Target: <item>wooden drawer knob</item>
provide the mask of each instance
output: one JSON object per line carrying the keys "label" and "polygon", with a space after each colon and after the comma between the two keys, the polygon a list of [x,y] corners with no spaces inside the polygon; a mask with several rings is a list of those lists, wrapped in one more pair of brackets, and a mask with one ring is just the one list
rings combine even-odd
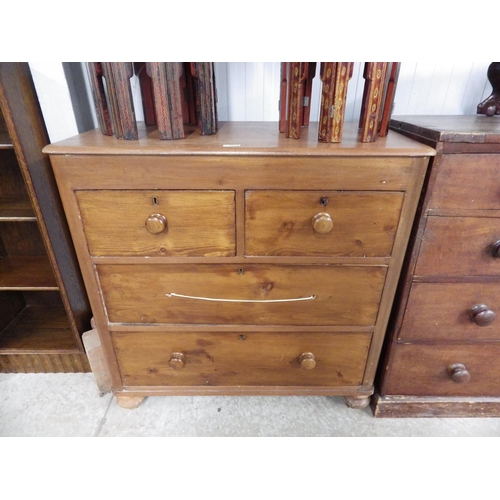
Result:
{"label": "wooden drawer knob", "polygon": [[492,244],[492,248],[491,252],[493,257],[496,258],[500,258],[500,240],[498,240]]}
{"label": "wooden drawer knob", "polygon": [[179,370],[183,368],[185,365],[185,357],[183,353],[176,352],[172,353],[172,354],[168,364],[171,368],[175,370]]}
{"label": "wooden drawer knob", "polygon": [[299,362],[300,362],[302,368],[306,370],[311,370],[315,368],[316,364],[315,357],[313,353],[308,352],[306,353],[302,353],[299,358]]}
{"label": "wooden drawer knob", "polygon": [[455,383],[465,383],[469,381],[471,377],[467,369],[463,364],[458,363],[448,366],[448,370],[451,380]]}
{"label": "wooden drawer knob", "polygon": [[496,315],[487,305],[483,304],[479,304],[472,307],[470,311],[470,316],[472,321],[478,326],[487,326],[493,323],[496,319]]}
{"label": "wooden drawer knob", "polygon": [[313,228],[316,232],[321,234],[325,234],[331,231],[333,227],[333,222],[331,216],[327,213],[322,212],[317,214],[312,218],[312,222]]}
{"label": "wooden drawer knob", "polygon": [[145,223],[146,230],[152,234],[159,234],[163,232],[167,227],[167,221],[166,217],[160,214],[154,214],[149,216]]}

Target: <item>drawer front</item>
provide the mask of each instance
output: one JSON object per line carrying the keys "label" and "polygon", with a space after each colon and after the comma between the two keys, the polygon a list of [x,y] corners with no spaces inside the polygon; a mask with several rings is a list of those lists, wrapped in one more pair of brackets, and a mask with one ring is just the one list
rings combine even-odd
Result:
{"label": "drawer front", "polygon": [[247,255],[306,256],[334,256],[361,257],[390,256],[405,194],[398,192],[266,191],[247,191],[245,198],[245,228],[246,232],[245,251]]}
{"label": "drawer front", "polygon": [[146,191],[124,190],[109,190],[89,191],[75,191],[91,256],[235,256],[235,197],[233,191],[157,190]]}
{"label": "drawer front", "polygon": [[432,195],[429,206],[432,209],[471,209],[496,210],[500,209],[500,155],[490,154],[450,154],[442,156]]}
{"label": "drawer front", "polygon": [[333,386],[360,385],[362,381],[371,338],[369,333],[250,333],[211,333],[185,332],[177,334],[158,332],[114,332],[112,337],[124,386],[218,386],[230,385]]}
{"label": "drawer front", "polygon": [[278,265],[160,265],[101,265],[97,266],[109,321],[116,323],[234,324],[311,325],[352,325],[367,326],[375,323],[386,272],[386,266]]}
{"label": "drawer front", "polygon": [[[398,338],[403,341],[442,340],[464,341],[487,340],[500,340],[500,283],[413,283],[405,313],[403,324]],[[482,304],[487,308],[478,308]]]}
{"label": "drawer front", "polygon": [[500,364],[498,360],[500,356],[500,344],[484,344],[468,345],[464,344],[443,346],[429,345],[396,345],[383,389],[383,394],[398,395],[459,396],[500,396]]}
{"label": "drawer front", "polygon": [[484,276],[500,274],[500,218],[446,217],[431,217],[427,219],[425,231],[421,244],[419,256],[414,275],[421,276]]}

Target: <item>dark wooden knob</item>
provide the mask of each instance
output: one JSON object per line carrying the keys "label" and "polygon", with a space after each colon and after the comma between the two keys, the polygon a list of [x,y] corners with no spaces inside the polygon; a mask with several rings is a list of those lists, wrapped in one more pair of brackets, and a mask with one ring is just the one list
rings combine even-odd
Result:
{"label": "dark wooden knob", "polygon": [[306,353],[302,353],[299,358],[299,362],[300,362],[302,368],[306,370],[311,370],[315,368],[316,364],[315,357],[313,353],[307,352]]}
{"label": "dark wooden knob", "polygon": [[491,252],[493,257],[496,258],[500,258],[500,240],[498,240],[492,244]]}
{"label": "dark wooden knob", "polygon": [[496,319],[496,315],[487,305],[483,304],[479,304],[472,307],[470,311],[470,316],[472,321],[478,326],[487,326],[493,323]]}
{"label": "dark wooden knob", "polygon": [[448,371],[451,379],[454,383],[465,383],[469,381],[471,377],[467,369],[464,364],[456,363],[458,364],[453,364],[448,367]]}
{"label": "dark wooden knob", "polygon": [[321,234],[325,234],[331,231],[333,227],[333,222],[331,217],[328,213],[322,212],[317,214],[312,218],[312,222],[313,228],[316,232]]}
{"label": "dark wooden knob", "polygon": [[185,357],[183,353],[176,352],[172,353],[172,354],[168,364],[171,368],[175,370],[179,370],[183,368],[185,365]]}
{"label": "dark wooden knob", "polygon": [[146,219],[145,226],[147,231],[152,234],[159,234],[163,232],[167,227],[167,221],[166,217],[160,214],[153,214]]}

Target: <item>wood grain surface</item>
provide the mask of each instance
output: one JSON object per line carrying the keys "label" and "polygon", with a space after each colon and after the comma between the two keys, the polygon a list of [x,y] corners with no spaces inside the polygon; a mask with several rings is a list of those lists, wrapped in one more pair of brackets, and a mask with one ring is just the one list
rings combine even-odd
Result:
{"label": "wood grain surface", "polygon": [[500,299],[498,293],[499,283],[413,283],[402,327],[398,336],[401,341],[461,341],[494,340],[498,339],[498,329],[500,319],[489,326],[480,327],[472,321],[470,316],[472,307],[478,304],[485,304],[495,313],[500,315]]}
{"label": "wood grain surface", "polygon": [[421,242],[420,253],[415,272],[415,276],[440,276],[444,277],[489,276],[500,276],[500,260],[493,251],[493,244],[500,240],[500,218],[470,217],[428,217],[423,238]]}
{"label": "wood grain surface", "polygon": [[[138,265],[101,265],[97,266],[101,286],[110,322],[150,324],[157,323],[187,324],[322,325],[351,325],[366,326],[375,324],[381,294],[386,274],[385,266],[278,265],[253,264],[239,265],[218,264],[174,265]],[[316,297],[311,300],[292,302],[218,302],[166,296],[171,293],[199,297],[234,300],[277,300]]]}
{"label": "wood grain surface", "polygon": [[[405,344],[396,346],[394,359],[391,365],[391,377],[384,386],[382,394],[399,395],[454,396],[498,396],[500,389],[500,367],[497,361],[500,354],[500,343],[494,343],[485,347],[480,344],[463,344],[458,347],[454,345],[431,345]],[[466,366],[470,374],[470,380],[465,383],[456,383],[452,381],[448,367],[456,363],[461,363]]]}
{"label": "wood grain surface", "polygon": [[[247,255],[269,255],[375,257],[390,256],[404,197],[403,193],[307,191],[247,191],[245,209],[246,246],[245,251]],[[328,213],[333,221],[333,228],[325,234],[320,234],[314,230],[312,219],[317,213]]]}
{"label": "wood grain surface", "polygon": [[[371,337],[371,333],[320,334],[280,332],[271,334],[256,332],[243,334],[237,333],[185,333],[141,332],[113,333],[113,342],[116,349],[125,386],[183,385],[204,386],[233,385],[343,386],[361,384]],[[303,352],[314,352],[317,366],[309,370],[302,369],[299,358]],[[168,364],[173,352],[184,353],[185,366],[177,370],[172,369]]]}
{"label": "wood grain surface", "polygon": [[[235,254],[235,212],[234,191],[206,191],[186,190],[176,191],[154,190],[149,191],[133,190],[100,190],[98,191],[77,191],[76,195],[91,255],[99,256],[230,256]],[[145,227],[147,219],[154,214],[162,214],[166,220],[166,229],[158,234],[150,234]]]}

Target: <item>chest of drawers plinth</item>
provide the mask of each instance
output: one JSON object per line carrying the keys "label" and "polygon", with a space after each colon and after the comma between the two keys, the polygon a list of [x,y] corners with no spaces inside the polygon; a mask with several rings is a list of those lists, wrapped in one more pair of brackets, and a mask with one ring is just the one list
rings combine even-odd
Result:
{"label": "chest of drawers plinth", "polygon": [[121,141],[92,131],[45,148],[50,155],[93,309],[94,319],[115,395],[124,406],[134,399],[152,395],[199,394],[343,395],[351,406],[366,406],[373,391],[373,382],[393,297],[426,169],[434,150],[394,133],[374,144],[359,144],[356,128],[339,144],[319,144],[314,126],[298,140],[288,139],[278,133],[277,123],[223,123],[217,135],[201,137],[195,133],[180,141],[158,141],[157,132],[143,129],[139,141]]}

